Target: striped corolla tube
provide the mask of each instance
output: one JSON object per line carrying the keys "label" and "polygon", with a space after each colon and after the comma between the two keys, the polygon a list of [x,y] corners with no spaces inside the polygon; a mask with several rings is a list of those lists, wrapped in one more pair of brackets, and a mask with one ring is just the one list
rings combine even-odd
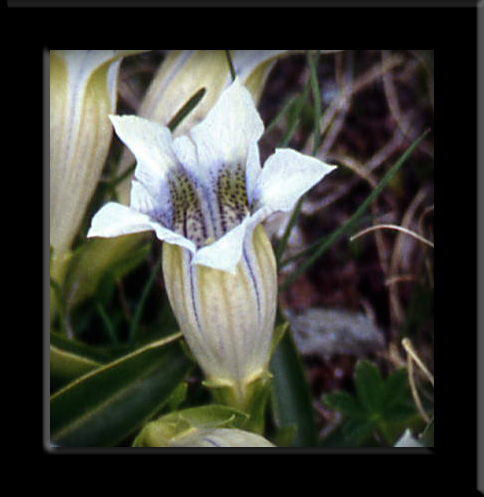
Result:
{"label": "striped corolla tube", "polygon": [[110,237],[154,229],[157,238],[163,241],[163,271],[167,293],[176,318],[190,349],[206,375],[208,385],[232,388],[235,404],[243,405],[247,385],[266,374],[269,361],[277,298],[277,278],[274,254],[261,222],[275,211],[291,211],[299,198],[335,167],[290,149],[277,149],[261,168],[257,143],[263,132],[263,124],[249,92],[237,78],[222,94],[203,121],[193,126],[188,134],[174,138],[167,127],[135,116],[110,116],[117,135],[129,147],[137,161],[131,192],[130,207],[112,202],[108,203],[94,216],[88,236]]}

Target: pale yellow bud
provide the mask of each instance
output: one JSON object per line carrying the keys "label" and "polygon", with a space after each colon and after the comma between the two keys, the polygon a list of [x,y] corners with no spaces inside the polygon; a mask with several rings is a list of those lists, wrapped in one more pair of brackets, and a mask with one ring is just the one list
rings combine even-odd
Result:
{"label": "pale yellow bud", "polygon": [[119,66],[123,56],[142,51],[110,50],[55,50],[50,52],[50,243],[54,250],[54,258],[59,261],[71,245],[92,195],[96,187],[107,156],[112,136],[112,127],[107,115],[114,112],[116,103],[117,77]]}

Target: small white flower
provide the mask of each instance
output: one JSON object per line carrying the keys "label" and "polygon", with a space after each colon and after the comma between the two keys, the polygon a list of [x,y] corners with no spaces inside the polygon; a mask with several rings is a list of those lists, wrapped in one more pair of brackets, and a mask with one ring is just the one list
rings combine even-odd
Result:
{"label": "small white flower", "polygon": [[176,317],[190,348],[213,385],[234,387],[242,405],[247,384],[262,376],[268,367],[277,296],[276,266],[271,245],[260,223],[273,212],[291,210],[298,199],[335,167],[289,149],[277,149],[261,169],[257,143],[263,132],[263,125],[250,94],[237,78],[224,92],[204,120],[192,128],[188,135],[173,138],[168,128],[135,116],[110,116],[117,134],[135,155],[137,162],[131,193],[131,207],[110,202],[94,216],[88,236],[110,237],[154,229],[158,238],[166,243],[163,249],[163,268],[167,292]]}

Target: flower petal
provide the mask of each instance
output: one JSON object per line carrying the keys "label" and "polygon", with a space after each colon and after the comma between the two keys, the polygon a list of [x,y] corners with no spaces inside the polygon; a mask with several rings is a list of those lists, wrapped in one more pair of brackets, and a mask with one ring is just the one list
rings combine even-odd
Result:
{"label": "flower petal", "polygon": [[134,179],[132,183],[131,192],[131,199],[130,208],[147,215],[151,220],[155,220],[165,227],[169,229],[172,227],[172,220],[173,210],[168,185],[163,184],[157,197],[154,197],[146,186],[142,183]]}
{"label": "flower petal", "polygon": [[235,274],[237,265],[241,258],[242,254],[244,239],[248,235],[248,229],[255,226],[254,222],[251,222],[251,218],[247,217],[242,223],[211,244],[198,250],[192,260],[192,265],[201,265]]}
{"label": "flower petal", "polygon": [[183,236],[176,233],[152,219],[149,215],[139,212],[132,208],[113,202],[109,202],[98,211],[92,220],[91,226],[86,237],[113,237],[146,231],[155,231],[156,237],[160,240],[174,245],[178,245],[187,249],[193,253],[197,251],[194,243]]}
{"label": "flower petal", "polygon": [[249,147],[259,139],[263,132],[264,126],[249,92],[240,82],[238,77],[222,94],[219,99],[203,121],[191,129],[190,134],[197,148],[200,170],[200,180],[212,179],[212,184],[218,177],[218,172],[223,168],[240,165],[245,169]]}
{"label": "flower petal", "polygon": [[254,190],[248,194],[252,201],[252,213],[264,208],[265,213],[264,217],[275,211],[290,211],[300,197],[316,184],[327,174],[336,168],[317,159],[300,153],[290,149],[276,149],[275,153],[267,159],[257,180]]}
{"label": "flower petal", "polygon": [[118,136],[129,148],[136,158],[137,162],[135,173],[136,178],[143,183],[153,197],[158,198],[166,184],[168,175],[179,171],[179,165],[176,156],[172,149],[172,138],[169,129],[157,123],[135,116],[114,116],[109,116]]}
{"label": "flower petal", "polygon": [[195,180],[200,173],[199,163],[196,149],[193,142],[189,136],[184,135],[174,138],[172,146],[173,150],[178,160],[183,166],[184,169],[189,176]]}
{"label": "flower petal", "polygon": [[149,216],[136,211],[128,207],[113,202],[109,202],[100,209],[92,219],[91,226],[86,237],[112,237],[151,230],[153,229]]}

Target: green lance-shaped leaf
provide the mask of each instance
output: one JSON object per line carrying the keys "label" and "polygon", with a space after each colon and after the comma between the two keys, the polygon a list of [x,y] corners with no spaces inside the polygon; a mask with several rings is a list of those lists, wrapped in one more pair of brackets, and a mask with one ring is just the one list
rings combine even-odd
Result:
{"label": "green lance-shaped leaf", "polygon": [[314,421],[314,416],[309,389],[299,357],[291,336],[288,330],[276,348],[271,360],[270,370],[273,376],[271,398],[275,422],[278,428],[296,426],[296,431],[293,441],[293,446],[308,447],[317,445],[317,436]]}
{"label": "green lance-shaped leaf", "polygon": [[192,365],[183,352],[176,340],[181,334],[176,334],[143,347],[134,352],[94,370],[79,378],[54,394],[51,398],[50,406],[51,414],[51,441],[61,446],[114,446],[131,434],[159,410],[168,400],[171,394],[188,373]]}

